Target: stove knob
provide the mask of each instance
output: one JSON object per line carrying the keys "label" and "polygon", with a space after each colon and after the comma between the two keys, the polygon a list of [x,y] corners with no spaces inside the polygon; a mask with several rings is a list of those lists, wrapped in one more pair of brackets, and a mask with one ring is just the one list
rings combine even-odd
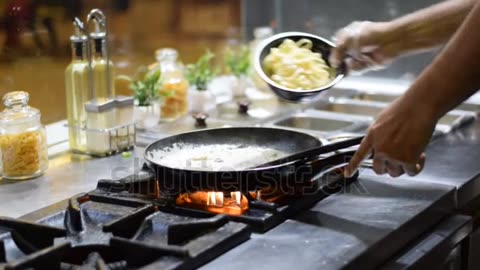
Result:
{"label": "stove knob", "polygon": [[209,115],[205,113],[196,113],[191,116],[194,118],[195,122],[195,127],[199,128],[203,128],[207,127],[206,119],[210,116]]}
{"label": "stove knob", "polygon": [[251,103],[249,100],[242,100],[244,101],[239,101],[238,104],[238,113],[240,114],[244,114],[244,115],[248,114],[249,107]]}

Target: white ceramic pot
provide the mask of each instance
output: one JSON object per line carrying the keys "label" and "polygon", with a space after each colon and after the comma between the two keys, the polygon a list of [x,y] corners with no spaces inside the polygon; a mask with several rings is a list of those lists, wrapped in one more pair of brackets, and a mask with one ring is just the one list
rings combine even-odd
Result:
{"label": "white ceramic pot", "polygon": [[135,105],[134,110],[134,117],[136,128],[141,129],[146,129],[151,128],[158,124],[159,120],[160,111],[160,107],[159,102],[154,102],[147,106],[141,106]]}
{"label": "white ceramic pot", "polygon": [[191,88],[190,90],[189,88],[189,98],[190,112],[194,113],[203,112],[207,112],[214,109],[216,106],[216,98],[208,89],[206,90],[200,91],[195,88]]}
{"label": "white ceramic pot", "polygon": [[247,76],[245,75],[235,76],[235,81],[232,86],[232,88],[233,96],[238,97],[245,96],[245,92],[247,88],[252,86],[253,84],[252,80]]}

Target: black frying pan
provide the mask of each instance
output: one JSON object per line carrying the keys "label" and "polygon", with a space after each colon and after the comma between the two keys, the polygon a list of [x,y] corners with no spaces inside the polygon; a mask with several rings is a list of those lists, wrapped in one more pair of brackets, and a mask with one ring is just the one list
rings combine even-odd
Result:
{"label": "black frying pan", "polygon": [[[152,151],[156,151],[171,147],[174,143],[178,146],[186,145],[190,147],[217,144],[225,144],[243,146],[265,147],[281,151],[287,155],[291,155],[321,146],[321,142],[313,136],[303,133],[284,129],[251,127],[240,127],[238,128],[227,128],[211,129],[180,134],[162,139],[151,144],[145,149],[145,158],[149,167],[155,172],[160,185],[161,190],[176,194],[188,191],[204,190],[227,191],[250,191],[262,188],[287,184],[293,184],[312,178],[317,174],[327,168],[345,163],[346,157],[352,153],[345,153],[324,159],[319,162],[310,157],[278,163],[268,163],[268,166],[254,167],[240,170],[218,171],[206,171],[190,169],[185,169],[180,166],[176,168],[170,167],[153,158]],[[359,143],[356,141],[352,143],[343,143],[343,148]],[[330,152],[340,147],[330,146],[326,150]],[[264,164],[266,160],[258,160],[257,166]]]}

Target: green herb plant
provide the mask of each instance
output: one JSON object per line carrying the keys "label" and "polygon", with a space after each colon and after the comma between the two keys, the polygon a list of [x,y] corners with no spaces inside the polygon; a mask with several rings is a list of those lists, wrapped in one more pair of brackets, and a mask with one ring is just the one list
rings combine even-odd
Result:
{"label": "green herb plant", "polygon": [[196,63],[186,65],[186,77],[190,85],[195,87],[198,91],[203,91],[207,90],[208,83],[212,80],[216,73],[212,68],[212,59],[216,56],[208,49],[197,61]]}
{"label": "green herb plant", "polygon": [[237,77],[239,77],[243,75],[247,75],[249,72],[251,63],[250,58],[250,50],[247,46],[243,46],[236,50],[228,49],[225,56],[225,64],[229,72]]}
{"label": "green herb plant", "polygon": [[[138,106],[147,106],[151,105],[151,102],[159,98],[159,90],[161,89],[162,85],[161,73],[158,69],[154,71],[147,71],[144,69],[140,69],[135,76],[135,78],[131,78],[127,76],[121,76],[121,77],[130,81],[129,89],[133,90],[134,98],[138,102]],[[168,95],[170,93],[166,93],[162,96]]]}

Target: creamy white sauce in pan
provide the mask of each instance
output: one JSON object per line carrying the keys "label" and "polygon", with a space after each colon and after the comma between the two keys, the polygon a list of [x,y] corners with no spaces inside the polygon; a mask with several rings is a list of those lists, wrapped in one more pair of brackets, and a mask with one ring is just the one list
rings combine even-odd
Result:
{"label": "creamy white sauce in pan", "polygon": [[171,147],[153,150],[147,153],[148,157],[154,162],[161,165],[172,168],[208,171],[226,171],[241,170],[253,167],[284,157],[289,154],[272,148],[253,146],[241,146],[233,144],[194,145],[182,144],[173,144]]}

